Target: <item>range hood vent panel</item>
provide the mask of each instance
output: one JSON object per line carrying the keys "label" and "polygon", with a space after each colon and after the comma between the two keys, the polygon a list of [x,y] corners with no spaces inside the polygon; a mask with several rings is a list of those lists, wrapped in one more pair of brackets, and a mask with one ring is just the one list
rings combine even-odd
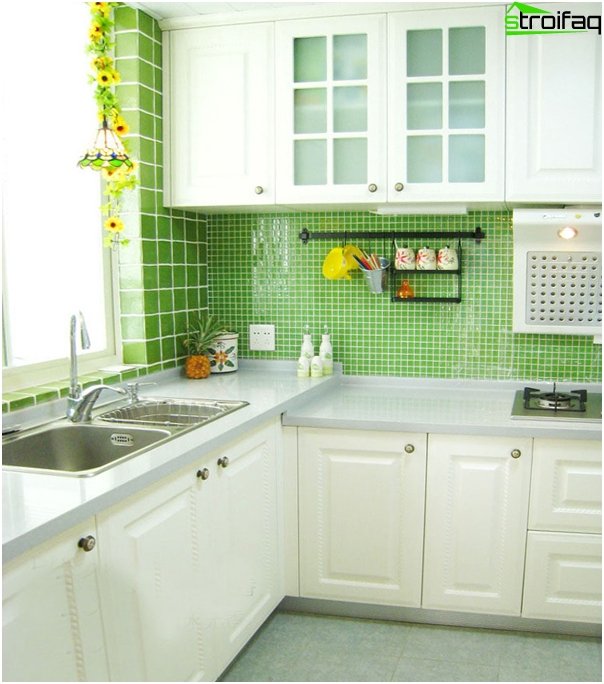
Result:
{"label": "range hood vent panel", "polygon": [[[514,305],[513,332],[582,335],[599,335],[602,322],[602,280],[601,215],[598,209],[573,209],[559,210],[520,209],[514,211],[514,282],[513,293]],[[558,235],[564,227],[572,227],[577,233],[572,239],[564,239]]]}

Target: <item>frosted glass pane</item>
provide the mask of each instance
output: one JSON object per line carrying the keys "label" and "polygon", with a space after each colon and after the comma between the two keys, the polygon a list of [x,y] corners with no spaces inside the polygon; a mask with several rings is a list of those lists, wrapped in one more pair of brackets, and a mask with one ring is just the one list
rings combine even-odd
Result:
{"label": "frosted glass pane", "polygon": [[333,93],[334,122],[333,127],[336,132],[367,131],[367,88],[364,86],[352,86],[350,87],[335,87]]}
{"label": "frosted glass pane", "polygon": [[449,137],[449,182],[484,182],[485,176],[485,139],[483,135],[455,135]]}
{"label": "frosted glass pane", "polygon": [[420,183],[431,183],[442,182],[442,136],[413,136],[407,138],[407,178],[409,182]]}
{"label": "frosted glass pane", "polygon": [[453,75],[474,74],[485,74],[485,27],[478,27],[456,28],[449,29],[449,74]]}
{"label": "frosted glass pane", "polygon": [[315,133],[326,132],[327,124],[327,96],[325,88],[310,88],[306,89],[298,89],[294,90],[294,133]]}
{"label": "frosted glass pane", "polygon": [[363,138],[353,139],[334,139],[334,184],[361,184],[367,182],[367,140]]}
{"label": "frosted glass pane", "polygon": [[442,95],[442,83],[417,83],[407,85],[407,128],[411,130],[420,129],[438,129],[442,128],[442,114],[443,110]]}
{"label": "frosted glass pane", "polygon": [[442,75],[443,71],[442,66],[442,30],[438,29],[433,29],[429,30],[413,30],[407,32],[407,76],[415,76]]}
{"label": "frosted glass pane", "polygon": [[336,35],[333,39],[333,76],[334,80],[358,80],[367,78],[367,38],[366,34],[355,34],[353,35]]}
{"label": "frosted glass pane", "polygon": [[482,81],[463,81],[461,82],[450,82],[449,87],[449,128],[484,128],[485,124],[485,83]]}
{"label": "frosted glass pane", "polygon": [[325,140],[298,140],[294,142],[294,185],[325,185],[327,181],[327,144]]}
{"label": "frosted glass pane", "polygon": [[326,37],[320,35],[319,37],[297,38],[294,39],[294,82],[321,81],[326,80],[327,71],[326,54]]}

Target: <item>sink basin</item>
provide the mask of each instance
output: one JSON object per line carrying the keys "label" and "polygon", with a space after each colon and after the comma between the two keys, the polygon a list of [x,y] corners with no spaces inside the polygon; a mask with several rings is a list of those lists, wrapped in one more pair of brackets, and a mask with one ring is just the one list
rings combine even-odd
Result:
{"label": "sink basin", "polygon": [[105,421],[143,425],[156,425],[185,427],[203,424],[224,416],[249,404],[244,401],[212,400],[186,400],[162,398],[149,398],[109,411],[98,416],[100,420]]}
{"label": "sink basin", "polygon": [[157,428],[139,428],[131,426],[116,426],[89,424],[66,424],[54,425],[38,431],[12,437],[3,443],[2,452],[2,466],[9,469],[36,472],[47,472],[65,475],[84,476],[94,475],[117,462],[131,457],[173,434],[170,430]]}

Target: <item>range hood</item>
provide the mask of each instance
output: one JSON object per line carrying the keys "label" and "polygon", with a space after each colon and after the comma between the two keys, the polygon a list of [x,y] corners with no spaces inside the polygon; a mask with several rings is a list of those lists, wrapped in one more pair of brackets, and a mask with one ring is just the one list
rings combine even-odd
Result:
{"label": "range hood", "polygon": [[579,208],[548,209],[514,209],[513,216],[514,248],[513,261],[513,332],[600,336],[602,319],[602,222],[600,208],[583,209]]}

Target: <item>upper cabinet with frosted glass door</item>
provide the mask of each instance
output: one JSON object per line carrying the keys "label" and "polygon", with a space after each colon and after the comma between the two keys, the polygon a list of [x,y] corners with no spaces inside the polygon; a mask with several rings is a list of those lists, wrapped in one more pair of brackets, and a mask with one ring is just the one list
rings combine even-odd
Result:
{"label": "upper cabinet with frosted glass door", "polygon": [[505,36],[503,7],[491,7],[393,13],[389,15],[389,120],[388,153],[388,201],[393,202],[422,201],[502,201],[504,196],[504,122]]}
{"label": "upper cabinet with frosted glass door", "polygon": [[386,196],[386,15],[366,15],[276,22],[276,135],[277,203],[359,203],[384,202]]}

